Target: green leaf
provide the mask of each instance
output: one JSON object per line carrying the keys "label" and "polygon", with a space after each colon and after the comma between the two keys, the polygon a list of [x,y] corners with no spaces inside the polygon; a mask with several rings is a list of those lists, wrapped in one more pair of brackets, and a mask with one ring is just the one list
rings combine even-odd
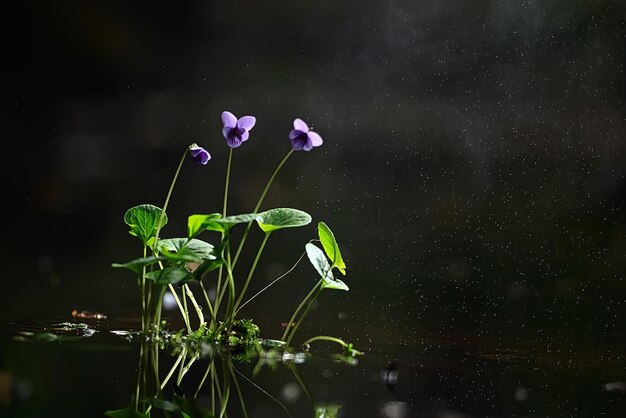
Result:
{"label": "green leaf", "polygon": [[264,232],[268,233],[285,228],[299,227],[307,225],[311,222],[311,216],[307,213],[296,209],[288,208],[276,208],[258,214],[256,220],[259,226]]}
{"label": "green leaf", "polygon": [[155,236],[162,213],[163,215],[163,220],[161,226],[162,227],[166,225],[168,221],[167,215],[159,208],[153,205],[147,204],[142,204],[129,209],[124,216],[125,223],[131,227],[129,234],[136,236],[146,245],[150,239]]}
{"label": "green leaf", "polygon": [[178,266],[171,266],[164,269],[146,273],[145,277],[150,280],[154,280],[157,285],[161,285],[176,284],[185,281],[190,274],[185,268]]}
{"label": "green leaf", "polygon": [[122,409],[105,411],[105,415],[112,418],[148,418],[151,416],[148,414],[144,414],[139,412],[135,410],[134,406],[132,404]]}
{"label": "green leaf", "polygon": [[210,214],[196,214],[188,216],[188,237],[191,238],[203,231],[206,230],[205,225],[216,219],[221,218],[221,214],[217,213]]}
{"label": "green leaf", "polygon": [[174,401],[179,407],[183,418],[216,418],[213,414],[207,410],[198,406],[193,399],[187,399],[180,395],[174,395]]}
{"label": "green leaf", "polygon": [[203,231],[227,232],[234,226],[238,224],[251,222],[256,219],[257,214],[251,213],[243,214],[224,217],[222,218],[220,214],[198,215],[191,215],[188,220],[188,232],[196,231],[196,234]]}
{"label": "green leaf", "polygon": [[176,403],[162,399],[151,398],[150,400],[150,404],[154,407],[165,411],[172,412],[176,411],[180,409],[178,405]]}
{"label": "green leaf", "polygon": [[349,290],[348,286],[340,280],[334,278],[331,267],[323,251],[313,244],[309,243],[305,247],[307,255],[311,263],[323,279],[323,283],[322,288],[325,288],[339,290]]}
{"label": "green leaf", "polygon": [[336,418],[342,405],[329,404],[331,405],[317,405],[315,408],[315,418]]}
{"label": "green leaf", "polygon": [[173,261],[183,261],[200,262],[206,260],[213,260],[217,257],[213,254],[214,246],[204,241],[196,239],[178,238],[173,238],[171,239],[167,239],[159,240],[158,244],[159,250],[164,256]]}
{"label": "green leaf", "polygon": [[327,225],[323,222],[318,222],[318,234],[322,245],[328,257],[331,261],[333,266],[336,267],[344,276],[346,273],[345,271],[346,267],[344,260],[342,258],[340,250],[333,233]]}
{"label": "green leaf", "polygon": [[149,256],[147,257],[140,258],[124,263],[113,263],[111,267],[118,268],[126,268],[136,273],[141,273],[143,267],[155,264],[166,259],[163,257]]}

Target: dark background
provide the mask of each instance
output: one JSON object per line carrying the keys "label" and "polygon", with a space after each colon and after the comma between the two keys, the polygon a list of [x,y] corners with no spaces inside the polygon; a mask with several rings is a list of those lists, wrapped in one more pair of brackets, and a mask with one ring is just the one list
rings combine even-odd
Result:
{"label": "dark background", "polygon": [[[441,335],[464,340],[612,343],[624,342],[626,196],[624,128],[626,5],[621,1],[369,1],[157,2],[5,2],[1,7],[0,115],[3,237],[0,256],[3,263],[0,315],[13,318],[68,314],[73,308],[100,311],[113,317],[137,314],[138,304],[134,278],[128,272],[110,269],[110,262],[134,259],[142,251],[121,220],[127,207],[146,202],[161,206],[182,151],[192,141],[208,148],[214,158],[206,167],[186,163],[170,207],[166,236],[184,235],[187,214],[220,211],[227,149],[221,134],[220,111],[255,115],[258,121],[249,141],[235,151],[230,206],[232,212],[249,212],[276,163],[289,149],[287,134],[294,116],[306,119],[326,141],[321,148],[291,157],[263,207],[292,206],[310,212],[315,221],[325,220],[335,232],[347,259],[349,292],[324,294],[316,314],[320,326],[357,342],[392,340],[409,346],[425,335]],[[278,336],[279,327],[316,279],[312,267],[302,264],[295,274],[249,308],[248,314],[259,318],[267,336]],[[286,231],[272,238],[253,287],[258,288],[290,267],[315,232],[314,225],[300,231]]]}

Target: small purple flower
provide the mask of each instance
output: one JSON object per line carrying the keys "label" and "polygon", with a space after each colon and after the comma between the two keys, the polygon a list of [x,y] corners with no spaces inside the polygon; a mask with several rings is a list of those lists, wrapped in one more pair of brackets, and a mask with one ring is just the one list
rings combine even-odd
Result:
{"label": "small purple flower", "polygon": [[225,110],[221,115],[222,121],[224,126],[222,132],[227,141],[227,145],[231,148],[236,148],[238,147],[249,138],[249,131],[255,126],[256,118],[252,116],[244,116],[239,119],[233,114]]}
{"label": "small purple flower", "polygon": [[194,144],[190,145],[188,149],[189,149],[189,153],[193,161],[202,165],[206,165],[211,158],[211,155],[203,148],[194,143]]}
{"label": "small purple flower", "polygon": [[308,125],[303,120],[296,118],[293,123],[294,129],[289,132],[289,138],[291,142],[293,150],[298,151],[302,150],[309,151],[314,147],[318,147],[322,145],[323,141],[320,135],[309,129]]}

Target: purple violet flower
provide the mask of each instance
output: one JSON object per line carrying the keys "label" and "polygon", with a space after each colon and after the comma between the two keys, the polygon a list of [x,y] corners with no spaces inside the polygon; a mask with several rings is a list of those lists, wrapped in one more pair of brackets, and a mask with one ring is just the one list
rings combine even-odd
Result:
{"label": "purple violet flower", "polygon": [[309,129],[308,125],[303,120],[296,118],[293,123],[294,129],[289,132],[289,138],[291,141],[292,149],[296,151],[304,150],[305,151],[310,151],[314,147],[318,147],[322,145],[323,141],[320,135]]}
{"label": "purple violet flower", "polygon": [[206,165],[211,158],[211,155],[203,148],[194,143],[189,146],[189,153],[193,161],[202,165]]}
{"label": "purple violet flower", "polygon": [[222,132],[227,141],[227,145],[231,148],[236,148],[238,147],[249,138],[249,131],[255,126],[256,118],[252,116],[244,116],[238,119],[231,112],[225,111],[221,114],[223,125]]}

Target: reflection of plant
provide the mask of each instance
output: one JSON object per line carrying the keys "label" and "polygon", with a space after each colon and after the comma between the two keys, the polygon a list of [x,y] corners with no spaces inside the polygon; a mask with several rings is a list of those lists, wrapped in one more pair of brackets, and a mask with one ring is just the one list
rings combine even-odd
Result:
{"label": "reflection of plant", "polygon": [[[283,410],[286,416],[292,416],[285,405],[236,368],[235,362],[249,362],[257,357],[258,361],[253,373],[253,377],[266,365],[273,371],[282,366],[290,370],[296,380],[311,401],[315,418],[336,417],[340,405],[325,405],[317,402],[297,367],[308,355],[304,353],[294,353],[287,351],[285,344],[277,340],[269,340],[255,339],[238,346],[238,352],[223,351],[204,342],[205,337],[201,332],[195,332],[184,335],[178,333],[169,337],[166,347],[175,358],[174,362],[161,381],[159,367],[159,351],[164,347],[144,338],[141,347],[136,389],[130,405],[120,409],[107,411],[105,415],[112,418],[146,418],[163,415],[167,417],[188,418],[205,418],[226,417],[229,403],[236,397],[244,417],[248,417],[244,393],[240,381],[260,391]],[[183,381],[190,370],[202,358],[207,359],[207,367],[193,394],[184,392],[182,388]],[[194,401],[206,385],[206,393],[210,393],[210,408],[202,407]],[[233,327],[244,327],[246,332],[252,331],[251,339],[254,335],[255,326],[247,321],[242,321]],[[172,391],[167,388],[171,383]]]}
{"label": "reflection of plant", "polygon": [[[157,347],[167,341],[177,347],[179,374],[179,381],[188,368],[202,353],[203,344],[209,343],[228,353],[231,357],[239,358],[258,343],[260,331],[251,320],[237,319],[238,311],[258,294],[244,302],[245,296],[270,236],[280,230],[308,225],[312,220],[308,213],[293,208],[277,208],[264,211],[259,210],[275,178],[294,151],[308,151],[323,144],[322,138],[300,119],[295,119],[288,136],[291,142],[291,148],[272,173],[252,212],[235,215],[227,215],[229,183],[234,150],[250,138],[250,130],[257,124],[254,116],[235,117],[231,112],[222,112],[223,133],[229,148],[222,209],[221,213],[195,214],[188,217],[186,237],[160,239],[161,230],[168,222],[167,210],[173,190],[187,154],[196,162],[205,166],[212,157],[205,149],[195,144],[187,148],[180,161],[169,189],[162,209],[154,205],[144,204],[133,207],[126,212],[124,220],[130,228],[129,232],[143,243],[143,256],[128,262],[112,265],[132,270],[136,275],[141,297],[143,340]],[[334,268],[344,275],[346,266],[332,231],[321,221],[318,225],[318,237],[324,251],[310,242],[305,247],[305,252],[321,278],[295,310],[286,328],[281,340],[288,345],[323,289],[348,291],[348,285],[332,276]],[[254,223],[259,227],[264,236],[244,280],[237,279],[239,257]],[[163,330],[162,311],[163,298],[167,289],[171,292],[185,324],[185,329],[171,335]],[[214,271],[215,296],[211,299],[204,285]],[[199,239],[200,234],[218,233],[219,240],[214,244]],[[198,301],[190,285],[193,281],[199,284],[204,301]],[[239,225],[246,225],[235,246],[232,232]],[[199,326],[193,327],[190,311],[195,311]],[[167,378],[156,385],[157,391],[172,376],[168,374]],[[151,361],[158,365],[158,348]],[[135,402],[135,413],[138,409],[138,393]],[[203,308],[208,309],[208,318]]]}

